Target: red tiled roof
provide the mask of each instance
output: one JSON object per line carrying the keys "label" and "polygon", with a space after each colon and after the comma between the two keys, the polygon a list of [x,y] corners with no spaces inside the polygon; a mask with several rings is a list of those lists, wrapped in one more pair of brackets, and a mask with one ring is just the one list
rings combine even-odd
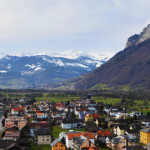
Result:
{"label": "red tiled roof", "polygon": [[92,114],[94,120],[100,117],[99,116],[98,114]]}
{"label": "red tiled roof", "polygon": [[41,116],[45,113],[37,113],[38,116]]}
{"label": "red tiled roof", "polygon": [[106,130],[104,131],[98,131],[97,133],[98,135],[103,137],[110,136],[111,136],[111,135],[110,131]]}
{"label": "red tiled roof", "polygon": [[72,140],[73,137],[80,137],[81,135],[87,137],[89,139],[94,139],[94,135],[93,132],[86,132],[84,133],[68,133],[67,135],[69,140]]}
{"label": "red tiled roof", "polygon": [[12,109],[15,111],[21,111],[24,110],[20,107],[13,107]]}
{"label": "red tiled roof", "polygon": [[83,149],[90,150],[98,150],[100,148],[96,147],[91,147],[88,145],[84,146],[86,147],[81,148],[81,150]]}
{"label": "red tiled roof", "polygon": [[29,128],[35,128],[33,129],[44,128],[50,128],[50,124],[46,123],[28,123],[27,126],[28,124]]}

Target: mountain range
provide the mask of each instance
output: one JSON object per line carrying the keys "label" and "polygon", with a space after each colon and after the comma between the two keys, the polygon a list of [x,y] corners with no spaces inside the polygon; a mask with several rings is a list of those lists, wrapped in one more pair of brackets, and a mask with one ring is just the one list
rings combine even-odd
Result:
{"label": "mountain range", "polygon": [[[149,90],[150,88],[150,25],[148,25],[140,34],[136,34],[130,37],[129,38],[126,43],[125,49],[119,52],[106,63],[104,64],[92,71],[79,78],[74,79],[73,83],[76,82],[73,85],[73,88],[78,89],[83,89],[104,90]],[[66,87],[65,83],[63,86]]]}
{"label": "mountain range", "polygon": [[[136,34],[129,37],[127,41],[124,49],[115,55],[109,54],[97,56],[98,55],[88,54],[87,52],[79,51],[70,51],[57,54],[48,55],[40,54],[19,55],[15,56],[9,55],[0,58],[0,88],[13,88],[17,89],[24,88],[35,88],[58,89],[74,89],[81,90],[79,89],[102,90],[150,90],[150,25],[147,25],[140,34]],[[0,54],[0,56],[3,55],[5,54]]]}
{"label": "mountain range", "polygon": [[46,85],[50,84],[51,85],[59,83],[75,77],[81,76],[81,75],[89,72],[100,66],[101,64],[105,63],[110,59],[111,55],[112,54],[102,55],[96,58],[95,56],[82,51],[74,51],[73,50],[59,54],[53,54],[52,56],[44,55],[22,55],[14,56],[8,55],[1,58],[0,59],[0,88],[10,88],[14,89],[27,88],[35,88],[39,87],[41,88]]}

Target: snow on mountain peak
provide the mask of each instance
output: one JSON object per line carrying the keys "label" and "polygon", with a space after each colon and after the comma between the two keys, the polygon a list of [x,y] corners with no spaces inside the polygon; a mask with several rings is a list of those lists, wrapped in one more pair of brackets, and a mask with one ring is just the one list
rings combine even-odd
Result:
{"label": "snow on mountain peak", "polygon": [[57,57],[62,57],[70,59],[75,59],[81,56],[88,56],[89,58],[89,54],[87,52],[80,50],[68,50],[70,51],[63,52],[59,54],[55,53],[56,54],[52,54],[52,56]]}
{"label": "snow on mountain peak", "polygon": [[74,59],[78,58],[82,56],[88,57],[93,59],[102,60],[108,61],[110,58],[114,56],[114,54],[112,53],[107,53],[109,52],[101,54],[93,53],[88,52],[80,50],[68,50],[70,51],[63,52],[59,54],[55,53],[51,54],[51,56],[56,57],[62,57],[70,59]]}

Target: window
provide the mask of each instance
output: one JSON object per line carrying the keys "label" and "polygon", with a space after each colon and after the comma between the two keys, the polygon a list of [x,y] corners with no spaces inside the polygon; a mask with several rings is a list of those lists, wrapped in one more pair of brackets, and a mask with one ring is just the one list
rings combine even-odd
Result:
{"label": "window", "polygon": [[49,139],[46,140],[49,141]]}
{"label": "window", "polygon": [[57,147],[57,146],[58,145],[54,146]]}
{"label": "window", "polygon": [[60,146],[63,147],[63,145]]}

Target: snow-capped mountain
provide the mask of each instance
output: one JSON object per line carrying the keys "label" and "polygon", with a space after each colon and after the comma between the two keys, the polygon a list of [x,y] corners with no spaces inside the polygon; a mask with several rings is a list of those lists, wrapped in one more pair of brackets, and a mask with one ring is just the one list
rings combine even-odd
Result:
{"label": "snow-capped mountain", "polygon": [[0,87],[3,88],[18,88],[41,87],[50,83],[56,83],[64,81],[81,75],[89,72],[107,61],[109,56],[101,57],[103,59],[97,59],[93,56],[84,52],[80,51],[77,52],[71,51],[70,52],[58,54],[52,54],[52,56],[45,55],[25,56],[10,56],[8,55],[0,59]]}
{"label": "snow-capped mountain", "polygon": [[68,50],[70,51],[63,52],[58,54],[56,53],[51,54],[51,56],[58,57],[62,57],[70,59],[75,59],[81,56],[89,57],[92,58],[93,56],[86,52],[81,50]]}

